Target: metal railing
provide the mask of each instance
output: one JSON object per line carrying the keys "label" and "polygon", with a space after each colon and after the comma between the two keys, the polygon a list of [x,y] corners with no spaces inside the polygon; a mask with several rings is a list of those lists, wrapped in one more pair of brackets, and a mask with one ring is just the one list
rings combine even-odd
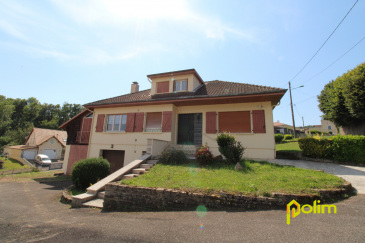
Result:
{"label": "metal railing", "polygon": [[157,132],[162,132],[162,129],[160,128],[146,128],[145,127],[144,132],[152,132],[153,133],[154,132],[159,133]]}

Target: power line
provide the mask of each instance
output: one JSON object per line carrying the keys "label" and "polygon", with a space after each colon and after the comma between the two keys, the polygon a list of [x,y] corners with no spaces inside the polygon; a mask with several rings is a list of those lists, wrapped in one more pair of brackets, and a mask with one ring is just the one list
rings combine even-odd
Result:
{"label": "power line", "polygon": [[311,80],[316,77],[320,74],[322,73],[334,64],[349,52],[361,42],[365,39],[365,37],[364,37],[352,47],[346,52],[336,60],[320,72],[316,74],[316,75],[305,81],[300,84],[303,84]]}
{"label": "power line", "polygon": [[359,1],[357,0],[356,1],[354,4],[344,17],[338,25],[333,31],[331,34],[322,45],[317,51],[311,58],[304,66],[290,81],[294,80],[304,69],[312,60],[322,48],[331,37],[341,24],[351,11],[357,3]]}

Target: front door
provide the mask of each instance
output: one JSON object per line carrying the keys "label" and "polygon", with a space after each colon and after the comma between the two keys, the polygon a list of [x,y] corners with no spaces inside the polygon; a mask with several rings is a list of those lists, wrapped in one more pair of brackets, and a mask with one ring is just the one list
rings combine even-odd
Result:
{"label": "front door", "polygon": [[179,114],[178,119],[178,139],[177,143],[179,144],[188,145],[201,145],[202,139],[202,114],[200,113],[195,113],[193,114]]}
{"label": "front door", "polygon": [[119,150],[103,150],[103,158],[107,160],[111,164],[110,173],[111,174],[120,169],[124,166],[124,157],[125,151]]}

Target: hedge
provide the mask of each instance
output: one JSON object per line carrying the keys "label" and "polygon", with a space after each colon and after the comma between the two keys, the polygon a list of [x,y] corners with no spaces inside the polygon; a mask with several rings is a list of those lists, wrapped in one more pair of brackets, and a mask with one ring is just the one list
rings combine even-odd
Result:
{"label": "hedge", "polygon": [[285,137],[281,134],[275,134],[275,143],[280,143],[284,138]]}
{"label": "hedge", "polygon": [[307,138],[302,138],[298,139],[298,143],[303,155],[307,157],[317,158],[324,159],[324,158],[329,159],[333,159],[333,149],[332,147],[333,141],[329,139],[325,139],[321,138],[322,139],[317,139],[309,137],[305,137]]}
{"label": "hedge", "polygon": [[320,138],[318,139],[309,137],[305,138],[301,138],[298,140],[299,146],[304,156],[309,157],[323,159],[332,159],[341,162],[345,162],[361,164],[365,164],[365,136],[351,135],[337,135],[330,138],[332,139]]}
{"label": "hedge", "polygon": [[287,134],[285,136],[284,134],[284,139],[287,140],[293,139],[293,135]]}
{"label": "hedge", "polygon": [[365,164],[365,136],[353,135],[340,135],[332,137],[333,143],[333,148],[334,158],[336,161],[347,162],[358,163]]}

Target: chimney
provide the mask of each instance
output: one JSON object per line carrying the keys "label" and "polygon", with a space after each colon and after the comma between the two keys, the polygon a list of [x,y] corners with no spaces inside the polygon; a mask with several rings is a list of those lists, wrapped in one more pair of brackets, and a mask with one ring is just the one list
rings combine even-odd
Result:
{"label": "chimney", "polygon": [[138,82],[133,82],[131,86],[131,93],[139,92],[139,87]]}

